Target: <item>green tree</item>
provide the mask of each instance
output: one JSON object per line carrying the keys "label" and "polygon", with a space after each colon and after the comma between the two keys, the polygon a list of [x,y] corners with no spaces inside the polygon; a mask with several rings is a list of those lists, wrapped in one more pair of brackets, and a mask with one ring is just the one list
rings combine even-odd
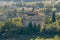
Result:
{"label": "green tree", "polygon": [[56,11],[53,11],[52,14],[52,22],[54,23],[56,20],[56,16],[55,15]]}
{"label": "green tree", "polygon": [[37,32],[39,32],[40,34],[41,28],[40,24],[39,23],[37,27]]}
{"label": "green tree", "polygon": [[47,34],[47,32],[46,28],[44,28],[41,33],[42,34]]}
{"label": "green tree", "polygon": [[8,34],[10,34],[12,32],[14,34],[20,33],[21,27],[22,29],[23,23],[20,21],[22,20],[18,18],[14,18],[14,19],[6,21],[3,27],[2,28],[2,32]]}
{"label": "green tree", "polygon": [[23,13],[25,11],[23,7],[22,10]]}
{"label": "green tree", "polygon": [[33,31],[34,29],[34,31],[32,32],[37,33],[37,27],[35,22],[34,25]]}
{"label": "green tree", "polygon": [[29,34],[34,32],[32,31],[33,29],[33,27],[32,22],[30,22],[27,29],[29,30],[27,30]]}
{"label": "green tree", "polygon": [[57,29],[58,31],[57,27],[51,27],[49,30],[52,35],[57,33]]}
{"label": "green tree", "polygon": [[34,7],[33,6],[32,13],[34,11]]}
{"label": "green tree", "polygon": [[2,27],[4,26],[4,22],[0,22],[0,34],[3,34],[1,33],[2,31]]}

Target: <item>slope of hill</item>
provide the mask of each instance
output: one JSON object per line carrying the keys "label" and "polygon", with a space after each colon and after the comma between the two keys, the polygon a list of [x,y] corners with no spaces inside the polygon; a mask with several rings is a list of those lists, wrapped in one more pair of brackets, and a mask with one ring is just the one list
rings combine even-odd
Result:
{"label": "slope of hill", "polygon": [[[1,1],[7,1],[7,2],[11,1],[16,2],[20,2],[21,0],[0,0]],[[23,1],[27,2],[38,1],[44,1],[42,0],[23,0]]]}

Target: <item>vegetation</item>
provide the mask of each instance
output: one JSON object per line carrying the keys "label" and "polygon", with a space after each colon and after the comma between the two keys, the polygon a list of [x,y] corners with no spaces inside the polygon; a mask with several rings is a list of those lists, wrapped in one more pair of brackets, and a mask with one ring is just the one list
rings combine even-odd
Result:
{"label": "vegetation", "polygon": [[52,22],[55,22],[56,20],[55,12],[56,13],[55,11],[51,12],[53,13],[52,16]]}
{"label": "vegetation", "polygon": [[[22,23],[21,19],[17,18],[13,18],[12,20],[9,20],[3,23],[0,23],[0,30],[1,34],[5,33],[5,36],[7,34],[11,35],[12,34],[17,34],[15,35],[21,34],[26,35],[24,34],[29,34],[29,35],[33,34],[36,35],[34,34],[38,35],[43,34],[41,35],[48,35],[48,37],[58,35],[60,35],[59,32],[60,34],[60,29],[56,28],[58,27],[51,26],[50,28],[46,28],[46,27],[41,31],[43,32],[39,32],[42,30],[40,30],[41,26],[39,24],[37,27],[35,23],[33,27],[32,22],[30,22],[28,27],[24,28],[26,27],[23,27],[23,23]],[[45,37],[46,37],[47,36],[45,36]]]}
{"label": "vegetation", "polygon": [[[2,20],[2,21],[0,20],[0,38],[3,38],[4,37],[4,38],[7,38],[7,37],[21,36],[22,34],[23,36],[29,35],[29,36],[27,36],[27,38],[29,37],[29,39],[31,39],[31,40],[40,40],[41,39],[41,40],[44,40],[45,38],[54,38],[54,40],[59,40],[59,38],[58,37],[60,37],[60,15],[58,15],[56,16],[55,12],[56,13],[56,11],[52,11],[52,8],[51,8],[52,5],[49,5],[46,7],[46,9],[43,9],[43,10],[46,10],[44,11],[46,16],[47,15],[49,17],[45,20],[45,25],[44,25],[44,28],[41,30],[41,25],[40,24],[36,25],[36,23],[32,24],[32,22],[29,22],[29,25],[27,27],[24,27],[24,24],[23,24],[23,19],[19,17],[19,16],[17,17],[17,14],[16,13],[20,13],[20,10],[19,11],[16,9],[13,12],[11,12],[11,14],[8,14],[8,20],[5,20],[5,21]],[[36,3],[36,4],[33,3],[33,5],[29,5],[29,4],[27,6],[32,6],[33,7],[32,13],[34,10],[35,7],[33,7],[33,6],[38,6],[39,8],[43,8],[44,5],[43,3]],[[5,9],[1,7],[0,7],[0,13],[6,12],[6,11],[9,11],[9,10],[7,6],[5,6]],[[60,3],[55,4],[55,8],[58,10],[60,9]],[[25,11],[23,7],[21,11],[24,13],[24,11]],[[51,15],[50,13],[52,12],[52,17],[50,17]],[[31,39],[31,35],[33,38]],[[55,35],[57,35],[56,37]],[[56,18],[58,18],[56,19]],[[31,4],[32,4],[32,3]],[[7,10],[6,10],[7,9]],[[4,10],[5,10],[5,11]],[[40,10],[39,10],[40,11]],[[9,12],[10,13],[10,12]],[[13,13],[13,14],[12,14]],[[2,22],[3,21],[3,22]],[[48,40],[48,39],[47,40]]]}

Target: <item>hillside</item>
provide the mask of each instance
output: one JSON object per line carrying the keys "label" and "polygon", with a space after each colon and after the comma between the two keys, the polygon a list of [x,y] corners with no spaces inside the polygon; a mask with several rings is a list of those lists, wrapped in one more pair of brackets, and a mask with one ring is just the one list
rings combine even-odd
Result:
{"label": "hillside", "polygon": [[[7,2],[11,1],[16,2],[20,2],[22,0],[0,0],[1,1],[7,1]],[[23,0],[26,2],[38,1],[44,1],[42,0]]]}

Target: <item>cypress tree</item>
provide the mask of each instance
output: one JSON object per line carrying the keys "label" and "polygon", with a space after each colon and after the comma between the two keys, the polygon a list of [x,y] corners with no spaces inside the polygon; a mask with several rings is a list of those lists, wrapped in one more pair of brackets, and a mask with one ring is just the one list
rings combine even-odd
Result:
{"label": "cypress tree", "polygon": [[33,27],[32,29],[33,25],[32,27],[32,22],[30,22],[28,26],[28,30],[26,30],[30,33],[28,34],[32,33]]}
{"label": "cypress tree", "polygon": [[32,30],[32,22],[31,23],[30,21],[29,26]]}
{"label": "cypress tree", "polygon": [[32,13],[34,11],[34,7],[33,6]]}
{"label": "cypress tree", "polygon": [[32,32],[36,33],[37,32],[36,23],[34,23],[34,31]]}
{"label": "cypress tree", "polygon": [[57,12],[53,11],[52,14],[53,12],[52,17],[52,22],[54,23],[56,20],[55,13]]}
{"label": "cypress tree", "polygon": [[41,28],[40,24],[38,24],[37,31],[38,32],[42,31],[40,30]]}

